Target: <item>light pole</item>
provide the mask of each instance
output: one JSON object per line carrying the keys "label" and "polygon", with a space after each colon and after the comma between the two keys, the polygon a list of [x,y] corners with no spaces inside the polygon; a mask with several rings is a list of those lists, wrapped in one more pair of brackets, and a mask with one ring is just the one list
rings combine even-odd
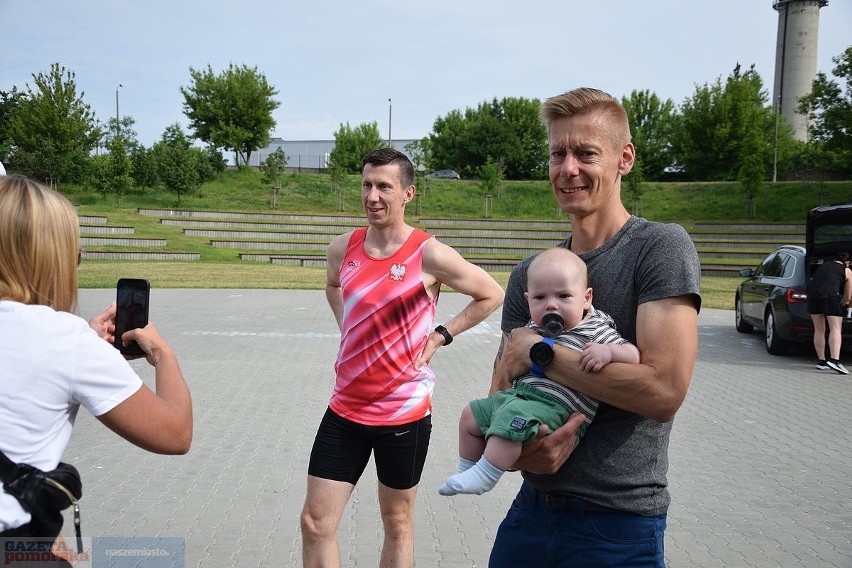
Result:
{"label": "light pole", "polygon": [[119,110],[119,89],[123,87],[122,83],[117,85],[115,93],[116,101],[116,136],[120,135]]}
{"label": "light pole", "polygon": [[389,117],[388,121],[389,125],[388,136],[388,146],[391,147],[391,139],[392,141],[391,133],[391,129],[392,109],[391,98],[388,99],[389,105]]}
{"label": "light pole", "polygon": [[777,183],[777,173],[778,151],[779,122],[779,117],[781,102],[781,95],[778,95],[775,107],[775,118],[774,147],[773,170],[773,183]]}

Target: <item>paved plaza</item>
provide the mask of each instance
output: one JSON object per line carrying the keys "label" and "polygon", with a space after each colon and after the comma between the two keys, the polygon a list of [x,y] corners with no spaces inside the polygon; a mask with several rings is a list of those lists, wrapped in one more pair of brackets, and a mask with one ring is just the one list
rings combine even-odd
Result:
{"label": "paved plaza", "polygon": [[[83,475],[82,526],[85,537],[177,537],[185,540],[186,567],[300,567],[299,516],[305,493],[307,463],[315,431],[330,396],[339,333],[323,291],[234,290],[153,290],[151,294],[151,317],[177,353],[194,398],[195,431],[192,449],[187,456],[159,456],[144,452],[113,434],[82,409],[65,460],[77,466]],[[676,419],[671,446],[669,481],[673,497],[666,542],[666,557],[669,568],[756,567],[850,568],[852,560],[852,377],[816,370],[809,349],[787,357],[768,356],[758,335],[736,334],[731,311],[705,309],[699,317],[700,351],[689,395]],[[437,375],[432,443],[417,501],[415,546],[417,567],[485,567],[495,532],[520,482],[519,474],[506,475],[494,491],[484,496],[439,497],[437,487],[457,467],[457,416],[467,400],[486,394],[499,337],[499,310],[485,322],[459,336],[450,348],[441,349],[431,363]],[[345,512],[339,532],[342,566],[377,567],[382,534],[377,506],[375,472],[370,465]],[[112,290],[82,290],[80,314],[88,318],[108,305],[114,294]],[[468,297],[447,292],[439,299],[438,324],[464,307]],[[144,362],[132,363],[142,378],[153,386],[153,370]],[[73,526],[67,521],[63,534],[73,536]]]}

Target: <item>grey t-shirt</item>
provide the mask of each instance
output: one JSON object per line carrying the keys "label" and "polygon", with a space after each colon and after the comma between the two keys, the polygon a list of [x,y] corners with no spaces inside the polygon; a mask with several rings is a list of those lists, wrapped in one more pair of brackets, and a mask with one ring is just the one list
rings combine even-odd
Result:
{"label": "grey t-shirt", "polygon": [[[564,492],[604,506],[637,513],[666,510],[671,500],[667,489],[668,447],[672,422],[662,423],[601,403],[594,421],[590,424],[582,441],[574,450],[565,465],[555,475],[537,475],[525,472],[523,476],[539,490]],[[685,230],[680,225],[655,223],[632,215],[629,220],[613,238],[598,249],[579,255],[586,262],[589,272],[589,285],[593,288],[595,306],[611,315],[623,337],[636,345],[636,313],[638,305],[645,302],[686,295],[693,296],[696,309],[700,309],[700,265],[695,247]],[[529,257],[516,266],[510,277],[504,302],[501,327],[505,331],[525,326],[531,317],[523,294],[526,288],[526,271],[533,257]],[[570,237],[559,246],[570,248]]]}

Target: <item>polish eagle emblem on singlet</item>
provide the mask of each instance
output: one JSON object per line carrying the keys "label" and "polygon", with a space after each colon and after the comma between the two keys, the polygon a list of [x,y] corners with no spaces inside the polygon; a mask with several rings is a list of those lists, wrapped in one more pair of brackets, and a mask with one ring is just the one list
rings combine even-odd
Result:
{"label": "polish eagle emblem on singlet", "polygon": [[395,264],[397,263],[391,265],[389,276],[391,280],[398,281],[403,281],[405,276],[406,270],[406,265],[402,264]]}

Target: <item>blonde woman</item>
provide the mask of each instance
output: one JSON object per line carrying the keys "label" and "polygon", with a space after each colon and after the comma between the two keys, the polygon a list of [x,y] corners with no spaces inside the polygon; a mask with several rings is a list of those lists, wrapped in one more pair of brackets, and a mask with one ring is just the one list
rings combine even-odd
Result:
{"label": "blonde woman", "polygon": [[[189,450],[193,430],[191,396],[173,351],[152,325],[125,333],[124,339],[140,344],[147,360],[155,369],[155,392],[147,387],[113,345],[115,305],[88,323],[74,314],[77,304],[77,267],[81,259],[78,218],[70,202],[58,193],[22,176],[0,176],[0,433],[0,449],[11,462],[28,465],[46,472],[56,468],[68,443],[79,407],[83,406],[103,424],[137,446],[156,453],[183,454]],[[0,483],[0,537],[53,537],[40,532],[30,513]]]}

